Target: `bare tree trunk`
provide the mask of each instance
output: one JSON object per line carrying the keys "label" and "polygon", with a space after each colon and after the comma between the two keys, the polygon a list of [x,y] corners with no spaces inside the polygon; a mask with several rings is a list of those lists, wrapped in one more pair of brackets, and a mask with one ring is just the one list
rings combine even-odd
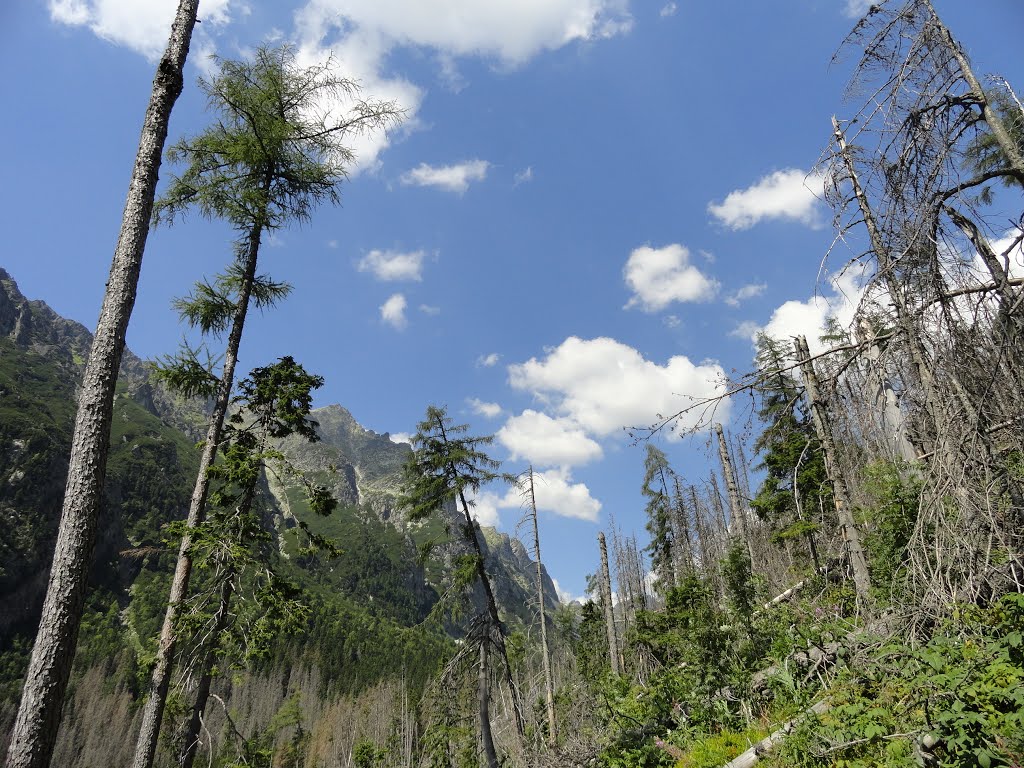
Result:
{"label": "bare tree trunk", "polygon": [[684,573],[678,574],[676,582],[678,586],[683,576],[692,576],[695,572],[695,561],[689,516],[686,506],[683,500],[679,477],[673,473],[673,484],[674,512],[673,516],[683,541],[683,555],[685,559]]}
{"label": "bare tree trunk", "polygon": [[200,676],[195,700],[179,756],[179,768],[192,768],[199,747],[203,718],[209,698],[213,678],[214,648],[228,621],[230,604],[233,593],[234,574],[230,572],[224,576],[218,608],[213,627],[210,633],[210,647],[206,648],[202,658]]}
{"label": "bare tree trunk", "polygon": [[496,602],[488,575],[484,566],[484,557],[476,526],[473,521],[465,495],[460,489],[459,496],[467,526],[472,535],[472,541],[477,557],[477,572],[485,593],[489,618],[494,632],[496,644],[504,665],[504,675],[511,697],[517,732],[521,740],[525,735],[525,725],[517,687],[512,677],[511,668],[504,639],[504,631],[498,615]]}
{"label": "bare tree trunk", "polygon": [[480,659],[478,669],[478,711],[481,729],[481,737],[485,757],[488,768],[499,768],[499,764],[491,730],[489,710],[487,647],[489,641],[486,637],[481,640],[480,651]]}
{"label": "bare tree trunk", "polygon": [[727,490],[730,508],[731,521],[736,528],[736,532],[742,541],[753,564],[753,553],[747,526],[745,506],[741,501],[737,479],[727,444],[721,424],[716,423],[714,427]]}
{"label": "bare tree trunk", "polygon": [[203,522],[209,485],[208,473],[215,460],[234,382],[234,374],[252,288],[255,280],[262,233],[262,226],[258,224],[250,231],[235,310],[226,347],[219,388],[210,420],[186,522],[186,531],[182,538],[149,688],[149,696],[145,704],[132,768],[151,768],[156,748],[171,675],[171,671],[177,639],[175,623],[181,605],[187,596],[192,566],[191,549],[191,532]]}
{"label": "bare tree trunk", "polygon": [[985,91],[974,74],[966,55],[949,30],[942,22],[929,0],[920,0],[928,9],[934,23],[945,39],[950,52],[957,61],[963,77],[970,89],[972,95],[981,107],[984,118],[1012,170],[1019,180],[1024,184],[1024,157],[1004,124],[1002,119],[992,106]]}
{"label": "bare tree trunk", "polygon": [[870,323],[863,317],[858,320],[858,333],[859,341],[867,346],[868,383],[874,394],[874,406],[881,415],[882,429],[886,444],[893,455],[908,463],[913,463],[917,458],[917,452],[907,436],[904,416],[900,408],[894,391],[881,365],[881,351]]}
{"label": "bare tree trunk", "polygon": [[860,534],[853,516],[852,507],[845,480],[839,468],[837,452],[828,416],[805,338],[801,336],[795,341],[795,350],[802,372],[816,432],[823,448],[826,470],[833,487],[833,497],[853,575],[858,599],[866,609],[871,605],[869,572],[861,541]]}
{"label": "bare tree trunk", "polygon": [[542,660],[545,681],[546,703],[548,726],[548,745],[554,747],[556,743],[556,726],[553,691],[553,683],[550,654],[547,637],[543,584],[543,569],[540,549],[538,519],[534,488],[534,479],[532,465],[528,469],[528,484],[530,506],[529,513],[532,521],[536,562],[536,574],[541,638]]}
{"label": "bare tree trunk", "polygon": [[7,768],[41,768],[49,763],[60,722],[63,700],[75,651],[92,555],[106,466],[114,394],[128,324],[135,299],[169,119],[174,104],[183,89],[183,70],[198,9],[198,0],[180,0],[167,46],[158,66],[145,118],[106,290],[83,379],[75,423],[63,509],[45,602],[7,755]]}
{"label": "bare tree trunk", "polygon": [[621,672],[616,634],[614,611],[612,603],[611,581],[606,540],[603,532],[598,532],[598,538],[601,560],[601,569],[600,580],[601,598],[604,605],[610,664],[612,672],[615,676],[619,676]]}

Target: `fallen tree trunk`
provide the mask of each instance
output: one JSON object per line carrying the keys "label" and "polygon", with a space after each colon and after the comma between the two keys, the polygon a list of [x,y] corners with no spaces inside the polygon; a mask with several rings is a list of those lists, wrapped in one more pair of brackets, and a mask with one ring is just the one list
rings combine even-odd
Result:
{"label": "fallen tree trunk", "polygon": [[762,756],[771,752],[780,743],[801,723],[810,716],[823,714],[829,710],[830,703],[823,699],[797,717],[787,722],[779,729],[760,741],[728,763],[722,768],[751,768],[759,762]]}

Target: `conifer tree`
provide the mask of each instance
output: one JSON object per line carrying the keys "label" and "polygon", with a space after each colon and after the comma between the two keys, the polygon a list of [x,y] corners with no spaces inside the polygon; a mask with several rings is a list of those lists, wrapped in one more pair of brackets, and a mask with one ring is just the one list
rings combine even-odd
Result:
{"label": "conifer tree", "polygon": [[[212,467],[234,383],[234,372],[249,304],[273,303],[288,287],[256,274],[263,236],[292,223],[307,220],[318,202],[338,202],[338,188],[355,156],[347,144],[357,134],[392,126],[401,115],[394,103],[360,100],[356,84],[333,74],[331,62],[304,68],[297,66],[293,49],[260,47],[251,61],[218,60],[218,74],[199,83],[218,119],[200,135],[180,140],[167,154],[172,162],[186,165],[183,173],[173,178],[154,215],[157,221],[173,222],[195,208],[205,217],[226,220],[236,231],[235,262],[217,282],[200,284],[193,296],[178,305],[186,319],[205,333],[227,331],[228,339],[219,377],[203,374],[203,366],[189,349],[171,368],[190,375],[198,393],[216,395],[169,599],[132,768],[151,768],[167,693],[176,639],[174,622],[188,589],[191,569],[191,531],[203,521]],[[349,98],[354,103],[346,118],[331,123],[323,111],[326,101]]]}
{"label": "conifer tree", "polygon": [[[515,479],[498,473],[499,464],[481,450],[492,442],[492,437],[473,437],[467,435],[468,425],[455,425],[443,407],[429,406],[424,420],[417,425],[417,432],[412,438],[413,452],[406,467],[406,488],[403,503],[411,520],[420,520],[435,515],[446,505],[453,504],[463,515],[462,536],[471,547],[472,568],[485,596],[484,635],[481,639],[480,665],[486,667],[488,645],[494,645],[504,665],[504,676],[510,691],[519,735],[524,733],[523,719],[506,649],[504,626],[500,619],[489,575],[486,570],[479,529],[473,518],[467,494],[474,494],[485,484],[497,479],[509,481]],[[482,672],[479,677],[480,693],[480,725],[485,746],[490,745],[486,755],[490,768],[498,767],[486,704],[486,689],[487,675]]]}
{"label": "conifer tree", "polygon": [[797,383],[787,371],[787,355],[781,342],[762,334],[757,339],[757,365],[763,376],[757,390],[759,401],[757,415],[765,426],[754,446],[762,461],[757,469],[763,469],[766,474],[751,505],[756,514],[775,528],[775,539],[782,540],[801,537],[807,542],[809,554],[815,569],[820,567],[814,535],[819,526],[812,522],[811,510],[819,509],[820,499],[829,492],[822,451],[814,435],[814,431]]}
{"label": "conifer tree", "polygon": [[685,561],[689,554],[676,518],[677,510],[673,508],[670,482],[671,470],[664,452],[652,444],[647,443],[644,464],[645,472],[641,491],[648,500],[645,510],[647,515],[646,527],[651,539],[646,551],[650,553],[652,569],[657,576],[657,588],[663,594],[679,583],[692,563],[688,566]]}
{"label": "conifer tree", "polygon": [[[213,483],[207,519],[192,531],[191,555],[198,566],[211,574],[212,585],[207,591],[207,600],[217,602],[210,614],[199,610],[186,622],[200,639],[195,655],[197,692],[177,763],[183,768],[191,768],[199,745],[200,730],[217,664],[234,650],[246,658],[263,654],[276,629],[296,629],[308,612],[297,587],[281,577],[272,564],[271,536],[264,526],[258,499],[260,484],[268,468],[292,475],[292,469],[274,442],[295,434],[310,442],[318,442],[317,423],[309,418],[313,391],[323,385],[323,378],[309,374],[289,356],[269,366],[256,368],[239,384],[232,415],[225,426],[220,448],[221,460],[208,472]],[[303,480],[307,504],[315,515],[329,515],[338,504],[326,488]],[[232,600],[243,586],[250,597],[245,602],[254,615],[239,632],[238,612],[232,610]],[[331,545],[317,537],[314,543]],[[299,525],[308,532],[305,521]]]}

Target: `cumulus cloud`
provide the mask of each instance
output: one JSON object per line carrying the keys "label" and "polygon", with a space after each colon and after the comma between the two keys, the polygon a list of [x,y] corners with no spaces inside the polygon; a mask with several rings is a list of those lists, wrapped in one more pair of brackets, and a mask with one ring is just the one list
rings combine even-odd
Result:
{"label": "cumulus cloud", "polygon": [[723,300],[730,306],[737,307],[745,300],[759,296],[763,294],[767,288],[767,283],[760,283],[756,284],[748,284],[743,286],[728,296]]}
{"label": "cumulus cloud", "polygon": [[845,0],[843,11],[844,15],[850,18],[858,18],[862,17],[876,0]]}
{"label": "cumulus cloud", "polygon": [[421,250],[410,252],[400,252],[373,249],[357,263],[357,269],[361,272],[371,272],[379,281],[422,281],[422,269],[425,252]]}
{"label": "cumulus cloud", "polygon": [[485,180],[490,164],[486,161],[477,159],[453,165],[435,167],[422,163],[401,176],[401,182],[406,185],[423,186],[430,186],[461,194],[468,189],[470,182]]}
{"label": "cumulus cloud", "polygon": [[551,576],[551,580],[557,595],[561,603],[567,605],[573,602],[583,603],[583,596],[574,596],[568,591],[562,588],[558,580]]}
{"label": "cumulus cloud", "polygon": [[521,64],[540,52],[559,48],[573,41],[595,39],[621,33],[629,29],[631,21],[626,0],[445,0],[429,3],[400,0],[309,0],[304,10],[305,15],[325,26],[341,18],[345,26],[363,34],[373,33],[383,39],[389,47],[418,46],[453,56],[481,55],[498,59],[507,65]]}
{"label": "cumulus cloud", "polygon": [[664,18],[669,17],[675,15],[678,9],[677,3],[673,2],[669,2],[660,9],[659,15]]}
{"label": "cumulus cloud", "polygon": [[[331,74],[359,83],[359,96],[393,104],[405,112],[402,130],[410,130],[418,126],[417,113],[423,97],[422,89],[402,78],[383,74],[383,63],[389,49],[377,35],[364,33],[346,28],[338,16],[326,21],[309,12],[308,6],[295,15],[297,39],[296,63],[304,68],[329,62]],[[391,131],[374,130],[348,133],[345,144],[353,153],[355,160],[349,170],[352,175],[379,169],[380,155],[390,143]],[[335,98],[316,104],[316,113],[325,115],[329,124],[336,124],[352,117],[355,97],[339,94]]]}
{"label": "cumulus cloud", "polygon": [[499,361],[501,356],[497,353],[491,353],[486,355],[482,355],[477,358],[476,365],[479,367],[494,367]]}
{"label": "cumulus cloud", "polygon": [[509,506],[504,503],[504,498],[488,490],[482,490],[475,493],[467,493],[467,501],[470,506],[470,515],[482,526],[497,527],[500,523],[499,506]]}
{"label": "cumulus cloud", "polygon": [[746,332],[751,341],[755,341],[758,334],[762,332],[773,338],[786,341],[797,335],[806,336],[812,355],[822,351],[826,348],[819,340],[828,320],[833,317],[842,327],[849,327],[864,293],[860,277],[850,270],[829,281],[829,293],[817,293],[806,300],[789,300],[774,310],[768,322],[763,326],[742,323],[735,333]]}
{"label": "cumulus cloud", "polygon": [[[608,435],[630,426],[650,424],[661,415],[671,415],[697,400],[723,393],[725,375],[721,366],[713,362],[694,363],[684,356],[673,356],[663,365],[647,360],[636,350],[611,338],[603,337],[587,340],[572,336],[541,359],[534,358],[509,367],[510,384],[513,388],[530,392],[543,401],[549,402],[558,414],[569,417],[590,433],[597,436]],[[684,428],[694,425],[697,415],[683,416],[680,426]]]}
{"label": "cumulus cloud", "polygon": [[626,307],[638,306],[648,312],[655,312],[663,309],[674,302],[706,301],[714,297],[720,287],[717,281],[706,276],[690,263],[689,250],[680,244],[671,244],[661,248],[642,246],[632,251],[624,268],[624,279],[633,293]]}
{"label": "cumulus cloud", "polygon": [[511,460],[524,460],[541,467],[558,466],[562,467],[582,465],[601,457],[603,452],[599,444],[587,436],[583,429],[567,417],[553,418],[543,413],[528,409],[517,416],[510,417],[494,437],[509,450]]}
{"label": "cumulus cloud", "polygon": [[396,432],[394,433],[389,433],[389,438],[393,443],[400,444],[411,444],[412,436],[410,433],[402,432]]}
{"label": "cumulus cloud", "polygon": [[[51,21],[71,26],[86,26],[96,35],[110,42],[127,47],[155,62],[165,49],[178,4],[176,0],[50,0],[48,4]],[[200,16],[204,26],[196,31],[197,40],[203,48],[205,42],[197,39],[215,27],[221,27],[230,21],[233,14],[247,13],[245,4],[236,0],[204,0]]]}
{"label": "cumulus cloud", "polygon": [[552,513],[561,516],[593,522],[597,521],[602,506],[600,501],[592,497],[586,484],[573,482],[570,471],[566,468],[560,468],[534,473],[534,490],[538,510]]}
{"label": "cumulus cloud", "polygon": [[380,314],[383,321],[398,330],[405,328],[407,324],[407,319],[405,313],[407,306],[407,302],[405,296],[399,292],[389,297],[384,304],[380,306]]}
{"label": "cumulus cloud", "polygon": [[735,230],[745,230],[766,219],[789,219],[814,227],[821,225],[817,202],[823,194],[824,182],[822,175],[809,175],[800,169],[787,169],[767,175],[750,187],[729,193],[722,203],[709,203],[708,208],[709,213],[729,228]]}
{"label": "cumulus cloud", "polygon": [[477,398],[471,398],[468,402],[474,413],[484,416],[488,418],[493,418],[501,414],[503,410],[499,404],[483,401]]}

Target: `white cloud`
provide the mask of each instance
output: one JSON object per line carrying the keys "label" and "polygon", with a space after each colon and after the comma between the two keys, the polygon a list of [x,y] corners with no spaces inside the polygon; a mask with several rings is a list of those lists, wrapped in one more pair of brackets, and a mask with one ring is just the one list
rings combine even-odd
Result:
{"label": "white cloud", "polygon": [[404,443],[411,445],[412,436],[410,433],[402,432],[397,432],[393,433],[389,433],[389,438],[393,443],[400,444]]}
{"label": "white cloud", "polygon": [[[177,0],[67,0],[50,0],[48,4],[51,21],[71,26],[86,26],[96,35],[110,42],[128,47],[153,61],[157,60],[165,49],[178,4]],[[198,37],[230,22],[233,12],[243,14],[247,12],[246,6],[237,0],[204,0],[200,13],[203,26],[195,31]]]}
{"label": "white cloud", "polygon": [[420,304],[418,308],[424,314],[430,316],[438,316],[441,312],[441,308],[436,306],[424,304]]}
{"label": "white cloud", "polygon": [[[417,127],[417,113],[424,94],[418,87],[403,79],[384,75],[381,70],[388,50],[379,36],[339,28],[340,19],[334,18],[328,22],[307,14],[304,8],[296,14],[297,37],[296,64],[305,67],[331,62],[331,74],[359,83],[358,97],[393,103],[399,109],[406,110],[401,130],[407,131]],[[390,143],[390,133],[381,130],[350,132],[345,138],[345,144],[354,153],[355,161],[349,169],[352,175],[377,169],[380,164],[379,155]],[[352,117],[353,98],[341,96],[317,105],[318,115],[323,115],[329,124],[336,124]],[[340,35],[332,40],[327,39],[335,33]]]}
{"label": "white cloud", "polygon": [[[693,403],[693,398],[702,399],[724,392],[724,370],[715,362],[706,362],[696,365],[684,356],[673,356],[663,366],[647,360],[636,350],[613,339],[605,337],[588,340],[570,337],[541,360],[535,358],[509,367],[510,383],[513,388],[530,392],[542,400],[550,402],[557,413],[567,416],[595,436],[609,435],[626,427],[652,424],[660,415],[670,415]],[[684,429],[696,423],[699,414],[693,413],[683,417],[680,427]],[[726,402],[720,408],[729,408]]]}
{"label": "white cloud", "polygon": [[467,495],[467,501],[470,505],[470,514],[482,526],[496,527],[500,524],[499,506],[506,506],[503,498],[490,491],[483,490],[476,493]]}
{"label": "white cloud", "polygon": [[358,262],[357,267],[360,272],[370,272],[380,281],[400,281],[405,280],[422,281],[422,269],[425,252],[421,250],[410,252],[385,251],[373,249]]}
{"label": "white cloud", "polygon": [[501,356],[497,353],[491,353],[486,355],[482,355],[477,358],[476,365],[479,367],[494,367],[499,361]]}
{"label": "white cloud", "polygon": [[791,219],[813,227],[821,225],[817,202],[823,195],[824,181],[821,175],[810,175],[799,169],[787,169],[769,174],[747,189],[734,191],[728,194],[722,203],[709,203],[708,212],[732,230],[746,230],[765,219]]}
{"label": "white cloud", "polygon": [[642,246],[633,250],[624,268],[624,278],[633,293],[626,307],[640,306],[644,311],[653,312],[661,310],[674,302],[708,301],[718,292],[719,284],[716,280],[708,278],[690,263],[689,250],[680,244],[671,244],[661,248]]}
{"label": "white cloud", "polygon": [[671,314],[664,317],[663,320],[664,325],[669,328],[675,328],[680,326],[682,321],[679,317],[673,314]]}
{"label": "white cloud", "polygon": [[845,0],[843,11],[844,15],[850,18],[861,18],[877,0]]}
{"label": "white cloud", "polygon": [[543,413],[528,409],[519,415],[510,417],[494,437],[510,451],[510,460],[524,460],[541,467],[560,466],[578,466],[600,458],[603,453],[600,445],[586,435],[585,431],[568,417],[553,418]]}
{"label": "white cloud", "polygon": [[758,333],[762,332],[774,338],[788,342],[792,337],[800,335],[806,336],[812,355],[822,351],[826,347],[818,340],[829,318],[835,318],[842,327],[849,327],[864,293],[859,276],[851,269],[830,281],[830,291],[828,295],[818,293],[805,301],[789,300],[774,310],[767,324],[759,327],[753,324],[741,324],[735,333],[746,331],[751,341],[755,341]]}
{"label": "white cloud", "polygon": [[474,413],[490,418],[493,418],[501,414],[503,410],[499,404],[483,401],[477,398],[472,398],[468,401]]}
{"label": "white cloud", "polygon": [[678,9],[677,3],[673,2],[669,2],[660,9],[659,15],[664,18],[665,17],[669,17],[675,15]]}
{"label": "white cloud", "polygon": [[738,307],[740,303],[750,298],[754,298],[763,294],[767,288],[767,283],[759,283],[757,284],[748,284],[743,286],[725,298],[724,300],[729,306]]}
{"label": "white cloud", "polygon": [[407,320],[405,314],[407,303],[404,295],[400,293],[396,293],[389,297],[384,304],[380,306],[380,314],[383,321],[398,330],[405,328],[407,324]]}
{"label": "white cloud", "polygon": [[388,46],[419,46],[456,56],[479,55],[496,58],[508,65],[521,64],[542,51],[557,49],[573,41],[606,37],[628,30],[631,22],[626,0],[436,0],[432,2],[409,2],[405,0],[309,0],[302,13],[324,25],[342,23],[360,33],[372,33],[382,38]]}
{"label": "white cloud", "polygon": [[513,186],[518,186],[521,184],[529,182],[533,179],[533,175],[532,166],[528,166],[528,167],[518,172],[514,175]]}
{"label": "white cloud", "polygon": [[435,167],[424,163],[409,171],[401,176],[401,183],[408,185],[437,187],[444,190],[462,194],[468,189],[470,182],[485,180],[490,164],[486,161],[477,159],[453,165]]}
{"label": "white cloud", "polygon": [[574,596],[569,592],[563,589],[558,580],[551,576],[551,580],[561,604],[567,605],[574,602],[582,603],[583,599],[582,596],[578,597]]}
{"label": "white cloud", "polygon": [[534,473],[534,490],[538,511],[550,512],[559,516],[596,522],[602,506],[601,502],[591,496],[589,488],[583,483],[574,483],[568,469],[563,468]]}

